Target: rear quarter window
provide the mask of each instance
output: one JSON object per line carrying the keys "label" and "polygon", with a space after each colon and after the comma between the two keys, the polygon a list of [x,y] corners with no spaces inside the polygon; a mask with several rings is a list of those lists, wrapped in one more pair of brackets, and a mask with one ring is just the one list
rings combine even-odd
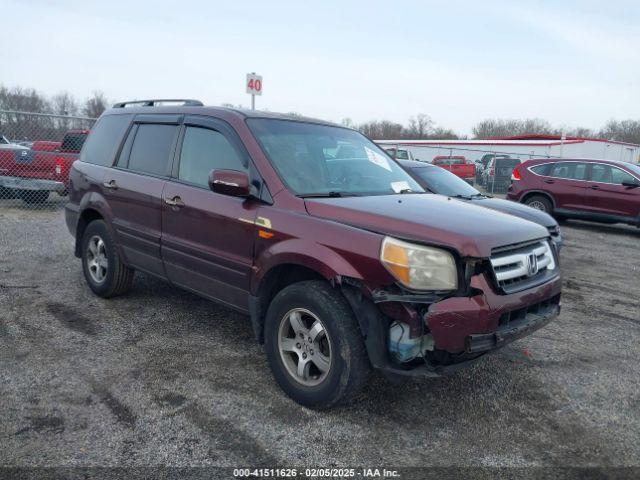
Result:
{"label": "rear quarter window", "polygon": [[548,175],[548,174],[551,164],[544,164],[540,165],[536,165],[530,168],[531,171],[539,175]]}
{"label": "rear quarter window", "polygon": [[80,154],[81,161],[98,165],[108,166],[112,165],[116,151],[129,124],[132,119],[133,115],[106,115],[99,119],[86,140]]}

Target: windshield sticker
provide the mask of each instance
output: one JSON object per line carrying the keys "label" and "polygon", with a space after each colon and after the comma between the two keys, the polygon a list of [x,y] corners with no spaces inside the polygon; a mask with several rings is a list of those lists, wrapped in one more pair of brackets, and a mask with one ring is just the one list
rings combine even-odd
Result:
{"label": "windshield sticker", "polygon": [[407,181],[397,181],[395,182],[391,182],[390,186],[395,193],[399,193],[406,190],[411,190],[410,186]]}
{"label": "windshield sticker", "polygon": [[369,161],[389,171],[393,171],[386,157],[366,147],[363,147],[366,153]]}

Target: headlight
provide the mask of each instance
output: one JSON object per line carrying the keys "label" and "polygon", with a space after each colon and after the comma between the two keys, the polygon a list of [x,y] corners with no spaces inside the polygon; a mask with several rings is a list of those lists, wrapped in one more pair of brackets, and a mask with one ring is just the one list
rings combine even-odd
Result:
{"label": "headlight", "polygon": [[382,246],[380,258],[387,270],[403,285],[413,290],[457,290],[457,271],[454,257],[448,252],[441,249],[423,246],[402,241],[389,237],[385,237]]}

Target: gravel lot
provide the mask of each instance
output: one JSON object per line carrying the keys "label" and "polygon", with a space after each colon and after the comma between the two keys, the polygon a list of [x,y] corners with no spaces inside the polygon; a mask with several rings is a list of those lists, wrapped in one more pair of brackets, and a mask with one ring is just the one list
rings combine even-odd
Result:
{"label": "gravel lot", "polygon": [[79,260],[72,255],[73,244],[58,206],[31,212],[5,200],[0,207],[0,466],[97,466],[200,465],[293,467],[312,466],[627,466],[640,464],[640,280],[639,229],[572,222],[562,224],[566,245],[561,257],[564,271],[563,311],[558,321],[451,377],[398,383],[376,377],[358,403],[323,413],[306,410],[285,397],[272,379],[264,354],[254,342],[248,318],[138,273],[132,293],[109,301],[93,296],[84,281]]}

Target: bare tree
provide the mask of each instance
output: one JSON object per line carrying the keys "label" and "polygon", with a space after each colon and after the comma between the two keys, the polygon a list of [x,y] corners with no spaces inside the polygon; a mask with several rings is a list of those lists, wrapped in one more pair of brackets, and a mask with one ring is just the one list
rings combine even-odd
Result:
{"label": "bare tree", "polygon": [[88,98],[85,102],[82,108],[82,114],[87,117],[96,118],[100,116],[108,107],[108,101],[105,96],[103,92],[99,91],[94,91],[92,97]]}
{"label": "bare tree", "polygon": [[482,139],[530,134],[550,134],[554,133],[549,123],[542,119],[534,118],[532,119],[485,119],[474,126],[472,130],[475,138]]}
{"label": "bare tree", "polygon": [[611,120],[600,130],[599,135],[604,138],[611,140],[621,141],[640,144],[640,120],[635,120],[630,119],[621,121]]}
{"label": "bare tree", "polygon": [[358,128],[362,133],[372,139],[394,139],[403,138],[404,132],[404,127],[400,124],[386,120],[380,121],[376,121],[374,120],[360,125]]}
{"label": "bare tree", "polygon": [[50,111],[50,102],[41,94],[34,89],[29,88],[25,89],[18,87],[11,88],[0,86],[0,109],[6,110],[21,111],[40,113],[46,113]]}
{"label": "bare tree", "polygon": [[52,111],[51,113],[59,115],[66,115],[73,116],[79,114],[79,107],[77,102],[75,98],[68,92],[64,91],[59,93],[52,98],[51,103]]}
{"label": "bare tree", "polygon": [[453,130],[442,127],[435,127],[429,134],[428,138],[433,139],[453,140],[460,139],[465,139],[465,136],[461,136],[454,132]]}
{"label": "bare tree", "polygon": [[406,131],[405,135],[411,138],[418,139],[422,139],[429,138],[434,128],[434,124],[431,118],[427,114],[420,113],[414,117],[410,117],[408,127]]}
{"label": "bare tree", "polygon": [[356,126],[353,121],[352,119],[347,117],[348,118],[343,118],[341,122],[342,125],[348,128],[356,128]]}
{"label": "bare tree", "polygon": [[569,137],[595,138],[599,134],[592,129],[585,127],[573,127],[575,128],[556,129],[555,132],[559,135],[561,135],[563,131]]}

